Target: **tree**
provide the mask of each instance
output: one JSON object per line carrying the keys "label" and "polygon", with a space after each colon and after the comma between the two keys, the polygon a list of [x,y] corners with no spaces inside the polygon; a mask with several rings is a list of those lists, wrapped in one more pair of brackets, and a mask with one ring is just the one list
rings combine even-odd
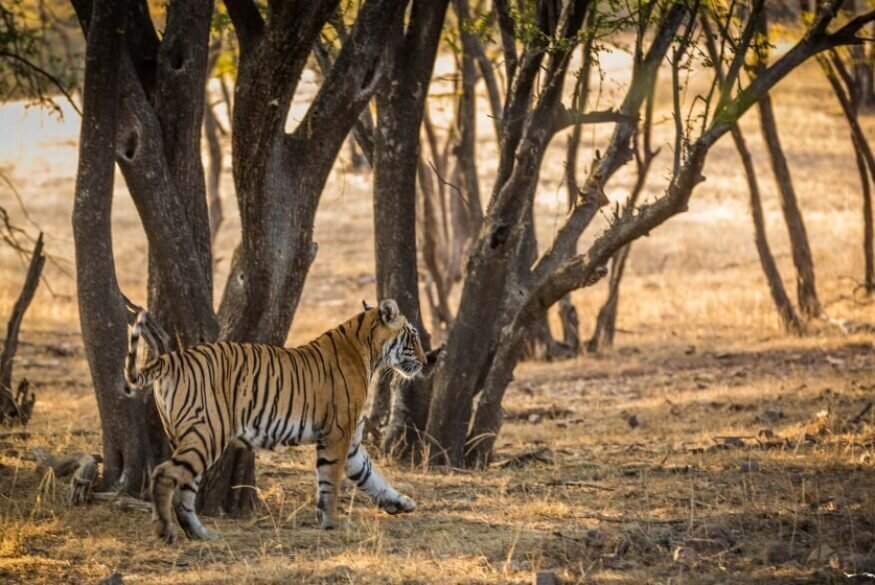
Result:
{"label": "tree", "polygon": [[[374,140],[374,209],[377,291],[379,299],[395,298],[402,312],[419,330],[424,332],[419,301],[415,226],[416,180],[420,157],[420,126],[428,93],[428,89],[448,0],[414,0],[408,24],[396,23],[388,37],[393,56],[390,69],[376,95],[377,117]],[[394,379],[392,392],[396,395],[406,393],[406,399],[398,400],[386,439],[387,448],[402,440],[403,431],[424,423],[422,403],[428,395],[427,381],[422,378],[407,385]],[[431,350],[428,335],[422,334],[422,341],[425,351]]]}
{"label": "tree", "polygon": [[[671,46],[675,47],[674,57],[694,44],[699,2],[644,3],[633,17],[654,23],[648,49],[637,48],[632,80],[619,112],[612,139],[594,165],[550,247],[530,266],[522,262],[525,218],[532,205],[538,173],[546,146],[558,130],[570,125],[579,114],[561,106],[562,87],[570,56],[591,3],[542,0],[536,7],[532,26],[521,35],[521,21],[502,17],[508,6],[496,1],[507,64],[511,62],[511,90],[503,110],[499,168],[483,224],[469,254],[458,313],[448,332],[447,342],[434,371],[432,395],[426,428],[419,430],[436,460],[455,466],[488,462],[501,422],[501,403],[530,329],[542,319],[547,309],[572,290],[590,285],[606,273],[605,264],[623,247],[684,210],[696,186],[703,180],[702,171],[709,149],[783,78],[809,58],[832,47],[863,42],[856,34],[875,17],[870,11],[832,32],[828,31],[841,1],[827,3],[799,42],[745,86],[739,76],[749,55],[764,2],[755,1],[740,33],[724,37],[728,69],[722,85],[715,76],[707,94],[696,97],[689,115],[682,114],[680,100],[674,100],[675,158],[666,192],[651,203],[626,208],[583,254],[576,253],[578,239],[607,201],[602,191],[610,175],[632,157],[631,143],[638,113]],[[680,95],[680,59],[672,59],[673,94]],[[737,14],[730,14],[722,28],[729,32]],[[516,41],[525,38],[522,52],[517,58]]]}
{"label": "tree", "polygon": [[[795,309],[784,287],[781,275],[769,245],[760,191],[753,160],[739,125],[736,123],[731,126],[730,133],[741,160],[750,194],[750,206],[755,236],[755,243],[760,263],[767,281],[772,298],[784,328],[788,333],[799,334],[804,333],[804,326]],[[703,33],[708,57],[714,65],[718,82],[722,85],[725,81],[722,59],[717,46],[716,36],[707,14],[702,14]]]}
{"label": "tree", "polygon": [[[816,292],[814,265],[807,232],[787,161],[780,141],[771,97],[766,93],[758,104],[761,128],[766,142],[769,158],[781,198],[781,206],[790,239],[793,260],[797,277],[797,298],[801,314],[808,319],[820,317],[823,311]],[[764,40],[755,52],[755,71],[757,76],[766,69],[768,61],[768,37],[766,16],[763,10],[758,25],[758,33]]]}
{"label": "tree", "polygon": [[[164,33],[159,39],[144,0],[124,2],[127,26],[90,21],[97,8],[91,0],[72,0],[91,44],[92,35],[103,35],[105,25],[122,29],[112,62],[100,51],[86,62],[86,78],[100,91],[107,91],[87,69],[111,69],[121,88],[118,108],[102,107],[83,117],[83,126],[114,129],[113,148],[149,239],[149,306],[173,341],[185,345],[218,339],[283,343],[290,326],[305,277],[317,249],[312,239],[314,216],[325,181],[340,147],[382,78],[383,38],[402,15],[405,0],[369,0],[360,7],[350,34],[301,124],[291,134],[284,131],[290,103],[315,41],[340,2],[270,2],[266,19],[252,0],[229,0],[225,3],[241,49],[233,112],[232,164],[242,226],[241,240],[217,315],[213,310],[210,232],[200,145],[213,4],[209,0],[170,3]],[[93,237],[77,239],[77,262],[84,272],[79,275],[83,338],[89,357],[103,423],[108,464],[103,481],[138,495],[151,466],[162,458],[142,445],[161,445],[161,432],[151,403],[119,405],[123,356],[115,351],[124,346],[124,305],[116,283],[108,224],[98,223]],[[254,486],[253,453],[230,446],[205,481],[200,502],[205,512],[245,513],[252,504],[252,489],[232,489],[232,485]],[[109,318],[96,325],[87,318],[106,307]],[[85,178],[94,156],[90,149],[83,155]]]}

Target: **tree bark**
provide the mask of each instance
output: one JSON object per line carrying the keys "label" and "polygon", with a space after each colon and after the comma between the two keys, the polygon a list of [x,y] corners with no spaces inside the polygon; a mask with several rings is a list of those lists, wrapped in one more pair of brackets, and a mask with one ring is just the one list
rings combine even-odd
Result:
{"label": "tree bark", "polygon": [[122,375],[126,343],[126,322],[124,301],[118,288],[112,251],[111,210],[116,139],[115,130],[119,104],[120,69],[122,54],[118,49],[124,44],[125,5],[114,0],[95,0],[89,11],[83,103],[83,111],[73,215],[73,229],[76,254],[77,292],[83,340],[101,417],[104,459],[103,482],[104,489],[118,489],[138,497],[147,485],[150,465],[157,462],[148,444],[143,402],[127,399],[122,392]]}
{"label": "tree bark", "polygon": [[[420,131],[429,85],[448,0],[414,0],[406,29],[400,19],[394,23],[390,36],[393,58],[391,69],[376,95],[377,115],[374,150],[374,215],[377,291],[378,299],[394,298],[402,312],[420,332],[424,348],[430,351],[430,341],[423,325],[419,301],[416,244],[416,182],[420,151]],[[417,444],[419,438],[407,435],[424,426],[426,419],[412,420],[411,415],[428,416],[424,405],[429,401],[429,388],[424,378],[406,382],[387,376],[383,384],[392,383],[391,393],[393,410],[384,439],[384,449],[403,456],[408,448]]]}
{"label": "tree bark", "polygon": [[515,75],[511,97],[506,101],[498,173],[484,224],[470,250],[460,306],[443,354],[437,365],[426,436],[432,443],[432,459],[458,466],[464,464],[466,439],[473,406],[472,400],[488,370],[498,333],[513,314],[513,307],[524,300],[524,286],[518,276],[526,213],[532,203],[528,199],[534,193],[541,162],[554,127],[554,117],[561,94],[573,42],[552,48],[546,68],[544,88],[534,109],[527,114],[546,45],[539,45],[555,35],[567,40],[576,35],[582,25],[589,3],[581,2],[565,6],[571,12],[559,20],[564,27],[560,32],[552,29],[556,22],[550,17],[560,11],[546,1],[539,6],[538,26],[545,34],[532,42],[523,55]]}
{"label": "tree bark", "polygon": [[31,415],[34,402],[33,396],[27,393],[28,381],[23,379],[16,394],[13,394],[12,385],[13,360],[17,350],[20,328],[26,311],[32,301],[38,286],[46,259],[43,253],[43,234],[40,233],[31,256],[31,259],[21,291],[15,303],[7,325],[7,330],[0,356],[0,425],[8,417],[14,422],[26,425]]}

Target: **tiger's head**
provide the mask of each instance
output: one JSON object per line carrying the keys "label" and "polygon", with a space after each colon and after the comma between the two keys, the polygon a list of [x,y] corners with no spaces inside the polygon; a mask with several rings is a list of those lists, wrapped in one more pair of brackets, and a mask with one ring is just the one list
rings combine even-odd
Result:
{"label": "tiger's head", "polygon": [[365,306],[366,311],[372,312],[375,321],[372,342],[375,349],[379,348],[381,361],[385,366],[393,369],[403,377],[409,379],[419,375],[426,363],[426,356],[422,347],[417,329],[402,315],[396,302],[392,299],[387,299],[380,302],[376,309]]}

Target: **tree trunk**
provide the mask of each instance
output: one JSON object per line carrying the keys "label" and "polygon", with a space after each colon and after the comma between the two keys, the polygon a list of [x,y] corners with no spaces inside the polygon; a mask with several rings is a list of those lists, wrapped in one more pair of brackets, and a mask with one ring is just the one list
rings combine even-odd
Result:
{"label": "tree trunk", "polygon": [[[315,214],[326,181],[338,153],[380,80],[379,60],[384,50],[382,41],[406,4],[403,0],[368,0],[361,8],[348,41],[343,46],[308,111],[294,132],[287,135],[284,129],[290,103],[311,48],[323,26],[336,9],[337,0],[319,3],[278,3],[266,28],[254,4],[243,2],[226,3],[241,42],[241,58],[233,112],[232,163],[243,232],[242,242],[233,255],[230,273],[219,310],[222,339],[284,345],[309,269],[318,248],[312,237]],[[202,500],[205,510],[228,510],[227,505],[246,507],[254,500],[251,496],[228,494],[227,487],[244,483],[252,486],[254,456],[229,448],[206,478],[222,487],[215,489],[205,487],[208,494]]]}
{"label": "tree trunk", "polygon": [[[755,242],[761,266],[768,283],[769,289],[785,331],[796,335],[804,333],[804,325],[798,316],[786,291],[776,262],[771,252],[767,237],[766,226],[762,208],[761,196],[752,157],[738,124],[732,124],[730,132],[742,163],[750,194],[750,204],[755,236]],[[726,82],[720,61],[716,38],[707,15],[703,15],[701,20],[705,33],[706,46],[712,62],[716,63],[715,75],[721,85]]]}
{"label": "tree trunk", "polygon": [[209,161],[207,187],[207,194],[209,218],[210,242],[214,246],[223,218],[223,214],[220,190],[220,181],[223,161],[223,157],[219,134],[219,125],[211,105],[207,103],[204,112],[204,134],[207,141],[207,147]]}
{"label": "tree trunk", "polygon": [[120,77],[121,53],[118,49],[124,43],[125,5],[114,0],[96,0],[89,8],[82,121],[73,216],[73,229],[76,254],[77,292],[83,340],[101,417],[104,460],[103,489],[118,489],[138,497],[148,485],[150,465],[157,462],[147,440],[144,402],[124,397],[122,376],[126,344],[126,311],[117,283],[112,250],[111,213]]}
{"label": "tree trunk", "polygon": [[832,51],[829,58],[819,56],[819,61],[841,106],[850,127],[852,144],[855,152],[855,159],[860,177],[863,202],[863,248],[865,263],[863,287],[868,295],[875,292],[875,250],[873,250],[873,221],[872,184],[875,180],[875,156],[858,121],[858,112],[859,102],[855,101],[853,91],[854,81],[837,52]]}
{"label": "tree trunk", "polygon": [[611,260],[608,296],[598,313],[594,330],[586,345],[588,353],[596,353],[613,347],[616,325],[619,301],[620,285],[631,249],[631,244],[623,247]]}
{"label": "tree trunk", "polygon": [[[448,0],[414,0],[406,31],[401,20],[395,22],[390,37],[394,60],[390,71],[376,95],[377,117],[374,145],[374,214],[377,291],[379,300],[394,298],[402,312],[420,332],[424,348],[430,350],[429,338],[423,326],[419,300],[416,245],[416,186],[420,144],[420,129],[432,71]],[[406,382],[390,376],[381,383],[392,383],[392,406],[401,408],[390,416],[390,424],[384,438],[384,449],[402,456],[419,441],[407,434],[424,427],[429,397],[428,385],[423,378]],[[422,417],[418,420],[409,419],[414,412]]]}
{"label": "tree trunk", "polygon": [[[526,214],[530,208],[546,146],[555,133],[555,119],[573,42],[561,48],[554,48],[548,61],[545,85],[535,108],[530,113],[529,109],[545,46],[532,47],[524,54],[514,78],[513,91],[505,106],[498,172],[486,218],[469,254],[459,311],[449,334],[446,346],[436,368],[427,432],[433,448],[431,459],[457,466],[464,465],[466,440],[473,410],[472,401],[488,371],[502,327],[512,319],[515,310],[525,299],[527,285],[519,277]],[[570,37],[579,31],[588,7],[588,2],[572,3],[569,17],[560,21],[565,28],[557,34]],[[537,24],[546,34],[533,44],[544,42],[554,35],[551,7],[541,4]]]}
{"label": "tree trunk", "polygon": [[767,281],[771,295],[785,331],[797,335],[804,333],[804,326],[797,314],[787,294],[777,265],[769,247],[759,188],[755,170],[750,152],[747,147],[740,129],[736,123],[731,130],[732,137],[741,159],[750,193],[750,205],[755,234],[755,242],[762,269]]}
{"label": "tree trunk", "polygon": [[[791,244],[793,260],[797,275],[797,295],[800,311],[805,318],[812,319],[821,316],[822,310],[816,291],[814,265],[806,229],[793,184],[790,171],[779,139],[776,120],[770,96],[766,94],[758,103],[761,126],[766,143],[772,168],[778,185],[781,198],[781,206],[787,226]],[[766,66],[767,56],[763,50],[756,52],[759,58],[756,65],[757,71],[762,71]],[[761,34],[766,35],[766,18],[763,10],[759,24]]]}

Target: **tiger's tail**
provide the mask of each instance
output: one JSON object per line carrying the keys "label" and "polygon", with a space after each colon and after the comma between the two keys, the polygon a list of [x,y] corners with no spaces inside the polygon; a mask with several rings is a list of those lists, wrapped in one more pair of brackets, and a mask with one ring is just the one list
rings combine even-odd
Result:
{"label": "tiger's tail", "polygon": [[129,342],[129,347],[125,365],[124,374],[125,380],[124,393],[128,396],[134,395],[136,391],[141,389],[152,383],[161,376],[161,361],[153,360],[144,366],[143,370],[137,371],[137,352],[139,340],[143,333],[149,314],[145,309],[139,313],[131,331]]}

